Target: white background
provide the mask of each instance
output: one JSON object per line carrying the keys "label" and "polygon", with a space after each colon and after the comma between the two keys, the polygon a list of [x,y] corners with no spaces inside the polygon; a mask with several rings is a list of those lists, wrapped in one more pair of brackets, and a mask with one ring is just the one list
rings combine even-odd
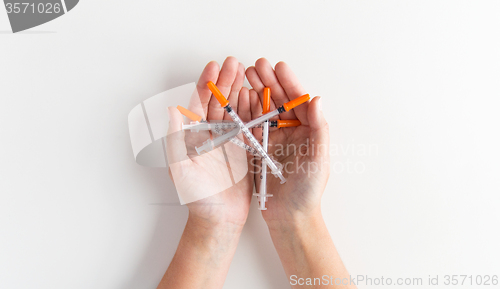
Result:
{"label": "white background", "polygon": [[[263,55],[273,63],[287,61],[310,94],[323,96],[323,106],[331,127],[331,143],[341,151],[331,157],[337,163],[323,198],[323,212],[333,239],[350,273],[379,277],[422,277],[425,284],[429,275],[458,274],[500,274],[500,213],[500,133],[500,1],[195,1],[107,1],[85,0],[61,18],[19,34],[11,34],[6,12],[0,7],[0,288],[155,288],[173,256],[187,217],[187,207],[170,204],[179,201],[165,170],[138,166],[134,161],[128,135],[127,114],[138,103],[160,92],[196,80],[206,63],[213,59],[221,63],[227,55],[234,55],[247,67]],[[224,288],[288,288],[286,278],[254,199],[249,217]],[[373,145],[378,149],[366,155],[352,154],[352,148]],[[359,162],[361,171],[347,171],[347,165]]]}

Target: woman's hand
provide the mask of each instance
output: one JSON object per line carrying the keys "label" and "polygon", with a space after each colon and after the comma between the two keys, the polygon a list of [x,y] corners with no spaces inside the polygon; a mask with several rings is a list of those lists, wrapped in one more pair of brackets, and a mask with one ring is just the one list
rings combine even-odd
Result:
{"label": "woman's hand", "polygon": [[[239,227],[243,227],[248,214],[254,182],[252,174],[248,173],[248,157],[246,151],[230,142],[221,147],[200,155],[194,150],[194,146],[199,146],[210,137],[210,133],[206,131],[202,133],[192,133],[181,129],[183,117],[175,107],[169,107],[170,121],[169,133],[167,137],[167,154],[169,162],[169,168],[180,197],[187,203],[190,219],[204,222],[209,226],[229,225]],[[242,87],[245,75],[244,66],[233,57],[228,57],[220,70],[216,62],[208,63],[201,75],[197,85],[197,94],[193,95],[188,108],[208,121],[231,120],[215,98],[211,97],[212,93],[207,86],[208,81],[214,82],[220,90],[228,99],[232,107],[244,121],[249,121],[251,117],[249,95],[248,89]],[[191,198],[200,200],[188,203]]]}
{"label": "woman's hand", "polygon": [[[328,127],[320,107],[319,97],[315,97],[311,102],[300,105],[293,110],[280,115],[280,119],[299,119],[302,125],[298,127],[274,129],[269,135],[270,153],[285,167],[283,172],[288,181],[283,185],[269,173],[267,177],[267,191],[275,196],[269,198],[263,216],[270,230],[271,236],[286,273],[290,277],[313,277],[327,275],[348,279],[349,275],[337,252],[321,215],[320,203],[329,175],[329,140]],[[226,144],[223,151],[217,150],[199,156],[185,144],[197,143],[207,137],[200,133],[187,136],[180,129],[182,117],[176,109],[170,108],[171,121],[167,152],[171,171],[177,189],[181,188],[188,196],[213,187],[218,188],[228,180],[220,175],[227,168],[227,159],[235,161],[256,174],[247,173],[243,179],[222,192],[189,204],[189,218],[176,253],[158,288],[221,288],[237,245],[241,230],[248,213],[254,178],[260,185],[260,165],[248,161],[246,152],[241,158],[241,148]],[[209,120],[229,119],[216,100],[210,98],[211,94],[205,84],[212,80],[225,95],[229,95],[229,101],[244,122],[262,115],[262,98],[264,87],[270,87],[272,95],[271,110],[304,94],[304,90],[288,66],[280,61],[274,70],[267,60],[259,59],[254,67],[249,67],[245,73],[253,89],[249,91],[242,87],[244,74],[242,65],[230,57],[225,62],[220,72],[216,63],[209,63],[200,77],[198,88],[201,104],[197,106],[191,102],[189,109]],[[357,288],[353,285],[328,284],[328,288]],[[254,129],[253,133],[258,138],[262,137],[261,129]]]}
{"label": "woman's hand", "polygon": [[[269,151],[284,167],[284,175],[287,179],[286,184],[280,184],[278,180],[271,175],[267,175],[267,192],[274,195],[268,199],[267,208],[262,214],[269,228],[270,234],[283,266],[293,288],[302,288],[303,283],[292,281],[306,277],[334,276],[343,280],[349,280],[349,275],[335,247],[321,214],[321,198],[329,176],[329,137],[328,126],[321,110],[319,97],[315,97],[311,102],[300,105],[293,110],[279,115],[281,119],[299,119],[302,126],[276,129],[269,134]],[[249,67],[246,72],[247,77],[254,90],[250,91],[252,118],[258,117],[262,110],[262,94],[264,87],[271,87],[272,109],[306,93],[289,67],[281,61],[273,68],[266,59],[258,59],[254,67]],[[339,285],[332,283],[323,283],[317,286],[306,286],[312,288],[356,288],[355,284]],[[260,184],[260,175],[256,175],[257,189]]]}
{"label": "woman's hand", "polygon": [[[201,133],[192,133],[182,130],[183,117],[176,108],[170,107],[170,124],[167,139],[167,156],[169,163],[169,171],[181,199],[188,204],[189,214],[186,226],[173,259],[158,288],[222,288],[230,264],[235,252],[240,235],[248,214],[254,182],[252,174],[248,172],[249,157],[245,150],[230,143],[202,155],[198,155],[194,148],[210,137],[209,132]],[[193,95],[188,109],[209,121],[220,120],[230,120],[215,98],[211,98],[211,93],[207,86],[208,81],[214,82],[225,96],[227,96],[230,103],[244,121],[249,121],[251,116],[248,89],[242,87],[244,79],[244,66],[233,57],[228,57],[220,70],[216,62],[209,62],[200,77],[197,87],[197,94]]]}
{"label": "woman's hand", "polygon": [[[301,105],[288,112],[279,115],[280,119],[299,119],[302,126],[295,127],[274,129],[269,133],[269,152],[284,166],[283,173],[287,180],[286,184],[280,184],[279,180],[270,174],[267,177],[267,192],[274,195],[269,198],[266,205],[268,209],[262,212],[263,217],[270,227],[279,226],[284,222],[295,222],[303,218],[320,215],[320,201],[329,176],[329,138],[328,125],[321,110],[319,97],[315,97],[312,101]],[[306,93],[294,74],[286,63],[280,62],[273,68],[265,58],[258,59],[254,67],[249,67],[246,72],[247,79],[253,88],[250,92],[252,119],[260,116],[262,112],[262,104],[263,91],[266,86],[271,88],[271,110]],[[260,176],[257,172],[256,176],[257,190],[260,184]],[[257,137],[262,137],[260,132],[254,132]],[[257,168],[251,168],[255,172],[261,171]]]}

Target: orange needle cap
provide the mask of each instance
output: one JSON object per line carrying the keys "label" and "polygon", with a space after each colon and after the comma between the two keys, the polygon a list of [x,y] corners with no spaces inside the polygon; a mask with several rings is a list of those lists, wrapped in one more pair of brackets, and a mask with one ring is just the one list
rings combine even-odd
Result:
{"label": "orange needle cap", "polygon": [[263,100],[263,114],[269,113],[270,109],[271,91],[269,87],[265,87],[264,89]]}
{"label": "orange needle cap", "polygon": [[309,94],[306,94],[299,97],[284,104],[283,106],[286,111],[288,111],[298,106],[299,105],[304,103],[308,101],[310,98]]}
{"label": "orange needle cap", "polygon": [[224,96],[213,82],[209,81],[207,85],[213,94],[219,102],[220,103],[222,107],[226,107],[229,103],[229,102]]}
{"label": "orange needle cap", "polygon": [[300,126],[301,124],[302,123],[298,120],[278,120],[277,122],[277,126],[278,128],[287,127],[291,127]]}
{"label": "orange needle cap", "polygon": [[201,121],[202,117],[183,107],[179,105],[178,104],[177,108],[181,113],[182,114],[187,117],[193,121]]}

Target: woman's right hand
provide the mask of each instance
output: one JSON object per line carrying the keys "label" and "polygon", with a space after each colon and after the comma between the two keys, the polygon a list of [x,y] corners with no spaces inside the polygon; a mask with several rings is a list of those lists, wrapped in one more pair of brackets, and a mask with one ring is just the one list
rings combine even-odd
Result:
{"label": "woman's right hand", "polygon": [[[283,222],[294,223],[305,218],[321,216],[320,205],[322,195],[329,177],[329,129],[320,107],[320,97],[315,97],[312,101],[302,104],[291,111],[280,114],[280,119],[298,119],[301,123],[299,127],[280,128],[270,132],[269,139],[269,151],[283,166],[283,173],[287,180],[285,184],[280,184],[279,180],[269,173],[267,177],[267,193],[273,194],[266,203],[267,210],[261,212],[269,227],[282,226]],[[280,62],[273,68],[265,58],[257,60],[255,66],[249,67],[246,71],[247,79],[253,88],[250,92],[250,97],[252,112],[252,120],[262,114],[262,99],[264,87],[271,87],[271,110],[306,93],[294,74],[286,63]],[[256,173],[257,190],[260,185],[260,174]],[[262,134],[258,131],[253,132],[260,139]],[[261,168],[255,167],[254,171],[259,172]]]}

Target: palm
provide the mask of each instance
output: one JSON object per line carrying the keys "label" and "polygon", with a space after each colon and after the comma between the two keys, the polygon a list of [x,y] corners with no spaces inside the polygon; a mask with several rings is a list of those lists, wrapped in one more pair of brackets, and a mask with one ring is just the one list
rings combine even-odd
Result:
{"label": "palm", "polygon": [[[266,205],[267,209],[261,213],[267,222],[286,218],[291,210],[307,213],[314,209],[320,198],[329,175],[328,170],[328,153],[326,149],[328,145],[328,127],[319,108],[319,97],[308,103],[304,104],[294,109],[294,112],[289,112],[279,115],[283,119],[299,119],[303,125],[293,128],[282,128],[271,131],[269,135],[269,151],[284,167],[284,175],[287,179],[286,184],[280,184],[279,180],[268,173],[267,180],[267,192],[274,195],[269,198]],[[278,63],[275,70],[265,59],[259,59],[254,67],[248,68],[246,74],[248,79],[254,90],[250,92],[251,100],[253,94],[257,99],[256,103],[252,104],[252,118],[258,117],[262,111],[259,99],[262,99],[262,92],[264,87],[270,87],[275,108],[292,99],[299,97],[305,93],[295,76],[285,63]],[[260,177],[256,177],[256,187],[260,188]],[[261,136],[261,132],[256,132],[256,136]]]}
{"label": "palm", "polygon": [[[310,140],[310,128],[307,126],[301,126],[296,128],[287,128],[274,131],[269,136],[271,147],[270,151],[280,163],[284,165],[284,174],[287,179],[286,184],[280,184],[279,180],[269,175],[267,178],[267,191],[274,196],[269,198],[267,204],[268,210],[262,212],[263,216],[266,220],[277,220],[283,217],[287,212],[289,208],[293,208],[301,210],[307,210],[309,204],[317,203],[317,199],[322,196],[310,192],[317,186],[325,181],[323,175],[313,174],[309,174],[311,164],[316,163],[310,153],[305,152],[304,149]],[[259,185],[260,177],[255,179],[258,180],[257,188],[261,187]],[[283,147],[283,150],[277,148]]]}
{"label": "palm", "polygon": [[[208,132],[204,133],[193,133],[181,131],[181,125],[184,118],[176,108],[169,108],[170,116],[169,134],[167,138],[167,151],[170,171],[181,200],[187,203],[191,214],[215,223],[224,222],[231,222],[237,224],[244,224],[249,209],[253,187],[253,177],[248,171],[248,157],[245,151],[231,143],[227,143],[222,147],[205,154],[199,155],[194,151],[194,147],[199,145],[210,137]],[[188,109],[210,121],[227,119],[228,117],[215,99],[211,98],[211,93],[206,85],[208,81],[213,81],[227,97],[232,106],[245,121],[250,121],[250,105],[248,89],[242,88],[244,77],[244,67],[234,57],[228,57],[220,71],[218,66],[214,61],[208,64],[200,77],[197,88],[199,100],[195,97],[190,102]]]}
{"label": "palm", "polygon": [[[226,220],[231,220],[236,223],[240,224],[244,223],[249,209],[252,189],[253,189],[253,180],[252,175],[248,173],[248,164],[247,155],[245,151],[231,143],[228,143],[220,148],[192,159],[190,166],[186,171],[186,175],[192,185],[192,190],[197,192],[217,188],[221,192],[187,205],[190,210],[200,216],[211,219],[215,221],[224,216]],[[223,149],[228,160],[234,165],[230,167],[231,175],[228,179],[228,164],[226,164]],[[227,189],[222,188],[220,184],[226,184]]]}

